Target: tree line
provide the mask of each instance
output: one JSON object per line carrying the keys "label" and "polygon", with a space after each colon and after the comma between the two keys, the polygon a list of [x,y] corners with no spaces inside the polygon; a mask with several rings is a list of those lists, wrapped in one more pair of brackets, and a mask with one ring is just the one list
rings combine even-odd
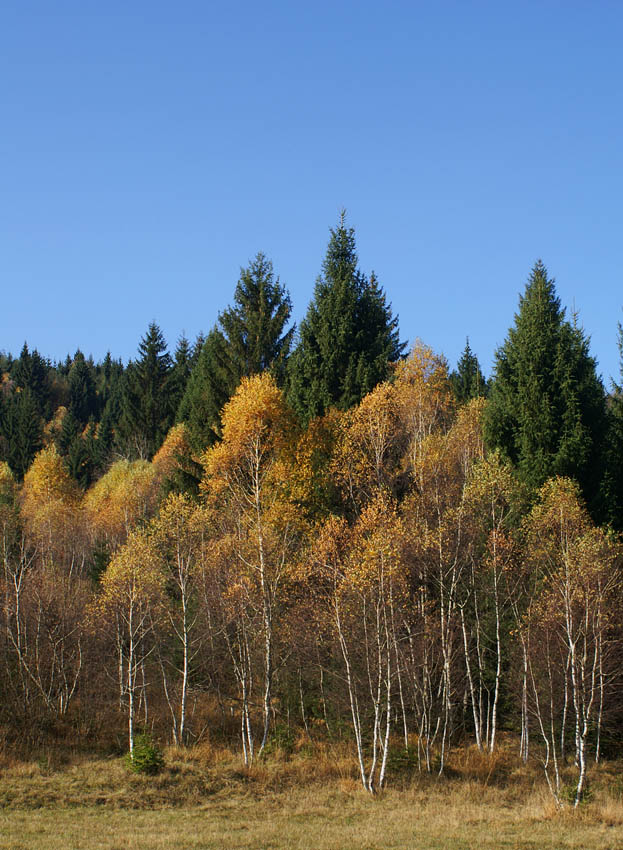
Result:
{"label": "tree line", "polygon": [[395,317],[375,276],[359,270],[353,231],[342,216],[331,237],[312,302],[298,330],[290,326],[291,300],[263,254],[242,270],[233,301],[204,340],[180,340],[172,358],[157,326],[152,323],[128,367],[108,356],[98,365],[81,354],[53,366],[25,346],[17,360],[4,355],[0,413],[0,521],[4,622],[1,721],[7,741],[37,747],[47,737],[78,733],[85,741],[116,741],[122,725],[131,752],[137,730],[149,729],[184,746],[209,733],[237,741],[246,764],[297,735],[345,737],[352,741],[363,786],[372,793],[385,784],[396,747],[410,754],[421,770],[443,772],[450,747],[466,740],[493,752],[502,735],[516,735],[518,756],[539,759],[553,795],[560,800],[566,764],[576,764],[575,802],[583,798],[589,762],[617,752],[620,732],[621,462],[623,458],[620,389],[607,396],[577,320],[568,321],[543,263],[535,264],[489,383],[468,343],[455,370],[421,342],[406,357]]}

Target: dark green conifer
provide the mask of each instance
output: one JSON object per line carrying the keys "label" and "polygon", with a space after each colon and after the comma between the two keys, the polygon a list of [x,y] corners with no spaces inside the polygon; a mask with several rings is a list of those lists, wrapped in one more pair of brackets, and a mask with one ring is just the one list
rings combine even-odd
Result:
{"label": "dark green conifer", "polygon": [[29,388],[13,393],[2,405],[0,428],[4,457],[16,477],[21,480],[28,469],[37,452],[43,447],[43,423],[39,412],[39,408]]}
{"label": "dark green conifer", "polygon": [[391,364],[399,359],[406,346],[399,341],[397,322],[375,277],[368,280],[358,268],[354,230],[345,226],[345,214],[342,213],[338,227],[332,230],[321,276],[316,281],[314,297],[300,327],[298,344],[290,360],[288,395],[290,401],[302,420],[306,421],[325,412],[331,405],[345,410],[355,404],[378,383],[389,376]]}
{"label": "dark green conifer", "polygon": [[75,355],[69,374],[69,410],[75,419],[83,426],[97,413],[97,399],[95,377],[92,367],[87,362],[79,349]]}
{"label": "dark green conifer", "polygon": [[109,403],[105,409],[101,420],[96,429],[92,454],[94,469],[102,473],[107,469],[111,459],[114,443],[113,417],[111,412],[112,408]]}
{"label": "dark green conifer", "polygon": [[223,312],[219,317],[218,323],[207,336],[193,368],[176,419],[186,423],[193,448],[197,453],[216,440],[219,432],[220,413],[243,377],[270,369],[279,383],[283,380],[294,328],[286,329],[291,313],[291,301],[285,289],[275,277],[272,264],[261,252],[246,268],[242,268],[234,295],[234,305]]}
{"label": "dark green conifer", "polygon": [[40,416],[48,419],[51,413],[50,406],[50,393],[51,389],[48,371],[48,365],[35,348],[31,354],[25,342],[18,360],[13,361],[11,372],[11,377],[16,388],[23,390],[29,390],[32,399],[36,405]]}
{"label": "dark green conifer", "polygon": [[177,411],[185,392],[192,368],[192,351],[190,343],[186,336],[182,335],[178,341],[174,356],[173,365],[169,382],[171,399],[172,410]]}
{"label": "dark green conifer", "polygon": [[549,476],[560,475],[574,477],[580,484],[589,505],[596,511],[602,463],[603,438],[606,419],[604,391],[588,348],[588,341],[577,324],[568,322],[544,265],[539,260],[533,269],[506,341],[497,352],[485,423],[485,433],[490,446],[499,448],[516,466],[522,481],[534,492]]}
{"label": "dark green conifer", "polygon": [[82,489],[86,490],[92,479],[92,459],[90,455],[86,441],[81,435],[77,435],[70,445],[66,458],[66,464],[70,474],[76,481]]}
{"label": "dark green conifer", "polygon": [[468,338],[465,348],[457,365],[457,369],[450,374],[450,380],[457,402],[462,405],[474,398],[487,396],[487,383],[481,370],[478,359],[471,349]]}
{"label": "dark green conifer", "polygon": [[285,330],[291,314],[292,307],[289,295],[274,274],[272,263],[260,251],[247,268],[242,268],[234,295],[234,306],[227,309],[219,316],[220,329],[226,342],[227,352],[232,364],[232,371],[238,382],[242,377],[271,370],[279,383],[283,377],[293,335],[294,329]]}
{"label": "dark green conifer", "polygon": [[623,531],[623,326],[619,322],[617,341],[619,352],[619,383],[612,379],[612,389],[608,402],[608,415],[605,460],[605,471],[602,486],[602,497],[601,501],[604,519],[608,522],[618,531]]}
{"label": "dark green conifer", "polygon": [[191,372],[198,360],[202,349],[206,340],[206,337],[202,331],[198,335],[192,348],[191,359]]}
{"label": "dark green conifer", "polygon": [[228,355],[226,342],[220,330],[216,326],[207,336],[196,364],[190,376],[177,416],[178,421],[186,424],[191,444],[195,452],[199,453],[206,447],[213,444],[219,436],[220,412],[236,388],[237,378],[233,373]]}
{"label": "dark green conifer", "polygon": [[172,402],[169,383],[172,367],[171,359],[161,330],[155,323],[151,323],[145,335],[139,343],[139,358],[129,364],[124,377],[122,397],[122,411],[116,436],[121,451],[129,457],[151,458],[163,441],[173,420]]}
{"label": "dark green conifer", "polygon": [[63,418],[61,428],[56,441],[57,447],[60,454],[65,456],[68,454],[70,447],[74,441],[81,434],[81,425],[72,412],[71,407],[65,414]]}

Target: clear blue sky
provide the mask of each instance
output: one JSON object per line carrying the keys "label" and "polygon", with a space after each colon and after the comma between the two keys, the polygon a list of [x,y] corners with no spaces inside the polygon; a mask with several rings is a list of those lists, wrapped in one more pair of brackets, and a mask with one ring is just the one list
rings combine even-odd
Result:
{"label": "clear blue sky", "polygon": [[0,9],[0,350],[18,353],[25,339],[47,357],[60,358],[80,347],[86,354],[131,357],[150,320],[158,322],[172,349],[183,330],[192,339],[230,303],[240,267],[262,249],[291,293],[297,320],[304,315],[340,207],[356,231],[361,268],[376,272],[399,316],[403,339],[421,338],[455,364],[467,336],[488,374],[496,346],[503,341],[533,262],[541,256],[556,281],[562,303],[578,310],[605,378],[617,374],[616,324],[623,316],[623,4],[618,0],[576,0],[356,2],[159,2],[5,0]]}

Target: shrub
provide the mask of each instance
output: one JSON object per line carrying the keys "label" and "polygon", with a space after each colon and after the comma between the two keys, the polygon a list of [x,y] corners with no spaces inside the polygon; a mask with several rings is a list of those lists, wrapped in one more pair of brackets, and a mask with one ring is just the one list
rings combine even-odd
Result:
{"label": "shrub", "polygon": [[133,772],[151,775],[155,775],[160,772],[164,766],[164,757],[161,749],[154,743],[149,735],[145,734],[141,734],[136,736],[132,753],[127,753],[125,758],[127,767]]}

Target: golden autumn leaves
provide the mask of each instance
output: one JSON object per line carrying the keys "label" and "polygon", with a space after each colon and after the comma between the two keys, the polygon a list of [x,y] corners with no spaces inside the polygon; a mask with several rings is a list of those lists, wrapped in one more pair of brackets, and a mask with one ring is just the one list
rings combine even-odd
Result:
{"label": "golden autumn leaves", "polygon": [[[398,736],[424,769],[443,770],[448,748],[467,728],[480,749],[496,749],[502,713],[512,704],[523,757],[538,750],[554,793],[559,796],[561,749],[573,750],[579,764],[577,799],[581,799],[589,747],[599,754],[599,734],[610,707],[620,637],[614,614],[619,593],[620,555],[618,543],[591,523],[572,481],[557,478],[547,483],[531,508],[510,467],[495,453],[486,454],[482,436],[483,398],[456,408],[443,359],[419,343],[388,382],[380,384],[349,412],[332,411],[303,430],[268,373],[244,379],[222,414],[222,440],[200,458],[199,498],[173,492],[164,498],[162,487],[191,456],[183,424],[172,429],[153,462],[119,460],[84,496],[78,492],[52,448],[38,454],[19,492],[6,468],[0,466],[0,519],[5,537],[6,630],[26,688],[45,694],[50,707],[66,711],[83,676],[86,639],[95,632],[106,647],[107,685],[127,717],[130,748],[137,722],[147,725],[160,704],[174,740],[181,745],[193,739],[192,707],[205,695],[215,695],[231,711],[247,765],[267,747],[271,730],[292,709],[299,713],[308,735],[321,722],[329,734],[346,721],[355,742],[362,784],[372,794],[386,782],[391,748]],[[88,574],[88,555],[102,551],[102,572],[95,585]],[[46,635],[46,656],[34,652],[32,635]],[[46,619],[37,603],[43,598],[55,615]]]}

